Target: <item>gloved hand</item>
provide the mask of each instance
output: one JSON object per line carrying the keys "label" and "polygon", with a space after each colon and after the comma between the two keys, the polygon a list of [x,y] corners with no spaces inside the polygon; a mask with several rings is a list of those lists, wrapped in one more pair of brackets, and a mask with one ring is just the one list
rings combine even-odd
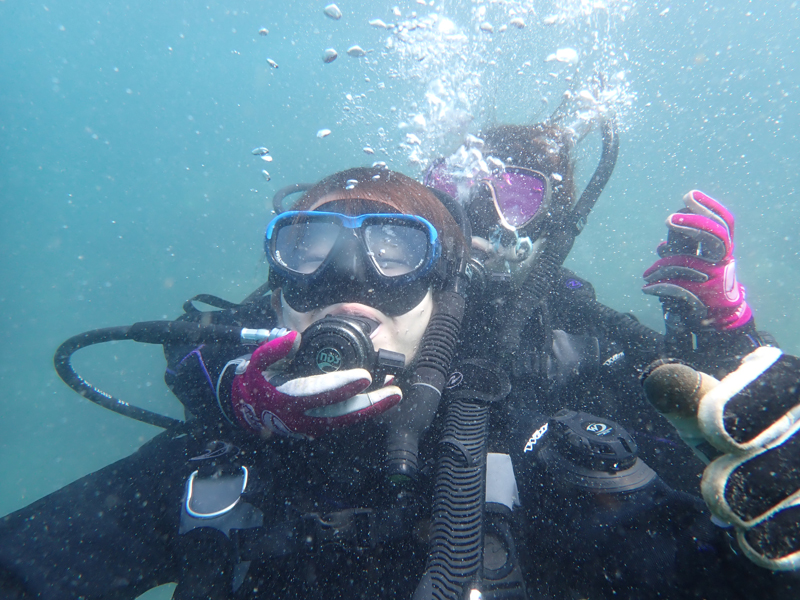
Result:
{"label": "gloved hand", "polygon": [[670,215],[666,222],[669,232],[668,240],[660,244],[657,250],[660,257],[643,275],[647,283],[643,288],[644,292],[665,299],[669,298],[683,301],[704,326],[711,326],[719,330],[729,330],[743,326],[752,318],[752,312],[745,300],[745,288],[736,281],[735,263],[733,253],[734,217],[724,206],[696,189],[683,196],[683,200],[688,210]]}
{"label": "gloved hand", "polygon": [[394,406],[403,398],[399,387],[391,385],[366,393],[362,393],[372,384],[372,377],[366,369],[353,369],[293,379],[276,386],[270,382],[278,373],[266,371],[269,367],[288,356],[299,347],[300,336],[294,331],[287,335],[259,346],[249,359],[239,364],[234,379],[231,399],[235,416],[244,428],[257,432],[263,431],[294,437],[313,439],[330,430],[356,423],[377,415]]}
{"label": "gloved hand", "polygon": [[648,400],[675,425],[682,437],[708,465],[703,474],[701,489],[705,501],[716,518],[735,527],[739,544],[745,555],[758,565],[773,570],[800,570],[800,386],[800,359],[782,354],[778,348],[760,347],[744,358],[738,369],[720,381],[680,363],[652,364],[645,372],[643,383]]}

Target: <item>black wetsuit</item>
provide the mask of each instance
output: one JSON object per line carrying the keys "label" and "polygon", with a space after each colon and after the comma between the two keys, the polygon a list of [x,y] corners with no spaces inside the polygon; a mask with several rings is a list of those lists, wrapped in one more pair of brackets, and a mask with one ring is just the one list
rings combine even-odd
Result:
{"label": "black wetsuit", "polygon": [[[411,598],[426,564],[432,471],[441,423],[437,418],[420,447],[422,474],[415,508],[399,509],[381,474],[384,442],[374,423],[366,424],[310,442],[278,438],[263,441],[230,425],[221,416],[213,390],[225,362],[249,351],[244,347],[167,348],[167,382],[194,417],[185,428],[164,432],[131,456],[79,480],[0,521],[0,584],[5,597],[80,598],[133,598],[158,584],[180,581],[180,597],[224,597],[235,587],[235,598]],[[525,575],[528,598],[798,598],[800,591],[791,576],[771,574],[738,555],[730,533],[712,524],[701,500],[685,491],[695,492],[701,467],[663,420],[643,400],[636,371],[657,356],[664,341],[624,316],[596,304],[589,284],[566,271],[527,324],[507,402],[492,408],[489,450],[511,455],[522,505],[503,518],[516,544],[516,562]],[[600,496],[579,492],[531,461],[522,450],[532,431],[550,414],[565,406],[612,418],[627,428],[640,446],[640,456],[663,477],[634,493]],[[258,528],[234,524],[233,542],[217,528],[194,528],[183,507],[188,477],[236,476],[244,465],[250,481],[240,503],[260,513]],[[471,312],[464,326],[460,357],[492,356],[501,310],[481,301],[482,312]],[[693,358],[707,370],[724,369],[755,339],[751,327],[728,339],[702,340]],[[272,326],[275,320],[267,301],[222,311],[186,317],[259,328]],[[512,598],[520,590],[512,587],[483,597]],[[333,530],[319,520],[338,521],[343,527]],[[703,354],[703,343],[717,352]]]}

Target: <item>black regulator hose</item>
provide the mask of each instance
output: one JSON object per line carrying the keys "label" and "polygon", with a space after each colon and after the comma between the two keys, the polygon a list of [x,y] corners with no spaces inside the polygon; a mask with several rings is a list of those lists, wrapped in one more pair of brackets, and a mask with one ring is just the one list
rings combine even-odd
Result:
{"label": "black regulator hose", "polygon": [[555,232],[548,238],[546,246],[535,267],[528,275],[521,285],[511,303],[501,334],[500,340],[503,356],[510,357],[512,368],[515,375],[519,376],[523,374],[520,370],[520,364],[515,355],[521,347],[521,337],[529,317],[546,296],[572,246],[571,237],[561,232]]}
{"label": "black regulator hose", "polygon": [[93,330],[71,337],[59,346],[54,357],[54,367],[59,376],[68,386],[87,399],[103,407],[133,419],[165,429],[184,423],[182,421],[134,406],[99,389],[81,377],[73,368],[71,362],[72,355],[79,350],[92,345],[114,341],[127,340],[151,344],[213,344],[257,344],[289,332],[281,329],[259,330],[177,321],[148,321],[127,326],[115,327]]}
{"label": "black regulator hose", "polygon": [[131,405],[97,388],[78,374],[71,365],[71,357],[77,350],[91,345],[113,341],[127,340],[130,327],[124,326],[93,330],[70,338],[58,347],[54,357],[55,370],[63,381],[76,392],[91,401],[103,407],[123,415],[145,423],[166,429],[178,425],[181,421],[143,409]]}
{"label": "black regulator hose", "polygon": [[461,205],[447,194],[431,189],[453,217],[460,228],[464,239],[464,251],[456,259],[444,289],[435,295],[435,309],[421,342],[420,349],[408,396],[396,407],[386,413],[384,421],[388,429],[385,466],[387,478],[393,483],[403,486],[416,482],[418,471],[418,457],[419,439],[434,418],[459,338],[461,323],[465,312],[466,274],[471,236],[471,225]]}
{"label": "black regulator hose", "polygon": [[273,202],[273,208],[276,214],[280,214],[288,210],[282,205],[285,198],[291,195],[304,192],[310,189],[315,184],[307,183],[294,183],[296,184],[291,184],[280,189],[274,194],[272,202]]}
{"label": "black regulator hose", "polygon": [[387,413],[384,421],[388,429],[387,439],[386,474],[391,482],[403,486],[417,481],[419,438],[433,421],[448,374],[449,366],[455,352],[460,331],[460,324],[464,314],[465,301],[461,295],[454,292],[442,292],[436,295],[436,308],[421,342],[419,359],[411,383],[409,394],[399,405]]}
{"label": "black regulator hose", "polygon": [[580,233],[585,225],[589,214],[610,178],[615,167],[619,151],[619,143],[618,128],[615,116],[603,121],[601,126],[602,146],[602,155],[593,175],[572,211],[570,217],[576,235]]}

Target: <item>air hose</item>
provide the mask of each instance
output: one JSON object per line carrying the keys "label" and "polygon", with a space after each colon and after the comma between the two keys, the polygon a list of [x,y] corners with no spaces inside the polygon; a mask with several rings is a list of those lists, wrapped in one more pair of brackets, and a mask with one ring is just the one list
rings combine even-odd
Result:
{"label": "air hose", "polygon": [[424,431],[431,423],[437,410],[441,393],[447,378],[449,366],[455,351],[460,331],[460,324],[464,314],[465,300],[460,294],[453,292],[440,292],[436,297],[436,308],[421,343],[420,354],[407,398],[386,415],[385,422],[388,428],[386,466],[387,476],[394,483],[403,484],[417,480],[419,439]]}
{"label": "air hose", "polygon": [[404,486],[416,482],[418,471],[418,457],[419,439],[434,418],[459,338],[461,324],[465,310],[466,274],[471,236],[471,227],[462,206],[447,194],[431,188],[431,190],[448,210],[461,230],[464,241],[464,250],[455,260],[444,289],[435,294],[435,309],[421,342],[408,396],[396,407],[387,412],[383,422],[388,429],[385,464],[386,476],[390,482]]}
{"label": "air hose", "polygon": [[314,184],[308,183],[294,183],[296,184],[291,184],[280,189],[273,195],[273,208],[276,214],[280,214],[288,210],[283,205],[284,200],[289,196],[298,193],[304,192],[312,188]]}
{"label": "air hose", "polygon": [[518,368],[519,361],[514,360],[514,355],[521,346],[521,336],[530,315],[546,296],[572,245],[565,236],[557,234],[549,238],[545,249],[537,262],[536,266],[523,282],[512,301],[500,338],[504,356],[511,357],[511,363],[514,374],[518,376],[522,374]]}
{"label": "air hose", "polygon": [[151,344],[183,343],[190,344],[252,344],[256,345],[289,332],[284,329],[248,329],[180,321],[147,321],[127,326],[115,327],[93,330],[71,337],[59,346],[54,357],[55,370],[66,384],[85,398],[105,408],[145,423],[166,429],[183,423],[182,421],[134,406],[99,389],[81,377],[73,368],[71,362],[72,355],[79,350],[92,345],[114,341],[127,340]]}
{"label": "air hose", "polygon": [[575,231],[575,235],[579,234],[585,225],[588,216],[612,174],[618,157],[619,149],[619,140],[616,119],[612,117],[603,122],[601,126],[602,146],[602,155],[597,167],[590,180],[572,211],[569,220]]}

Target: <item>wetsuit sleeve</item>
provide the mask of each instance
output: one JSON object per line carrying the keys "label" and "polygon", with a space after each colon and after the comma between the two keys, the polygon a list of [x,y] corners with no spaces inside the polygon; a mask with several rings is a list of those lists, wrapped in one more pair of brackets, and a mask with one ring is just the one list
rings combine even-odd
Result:
{"label": "wetsuit sleeve", "polygon": [[637,369],[641,369],[661,354],[664,348],[664,335],[640,323],[634,315],[617,311],[597,301],[593,287],[590,283],[566,269],[562,269],[559,278],[553,286],[550,303],[557,315],[557,321],[567,330],[573,332],[581,332],[596,336],[600,345],[599,361],[607,366],[623,361]]}
{"label": "wetsuit sleeve", "polygon": [[178,531],[181,499],[188,471],[186,456],[188,452],[197,452],[191,437],[167,431],[147,443],[134,454],[81,479],[0,520],[0,588],[3,598],[37,598],[55,600],[82,598],[103,599],[133,599],[152,587],[177,580],[179,565],[173,550],[173,541]]}
{"label": "wetsuit sleeve", "polygon": [[[165,381],[170,389],[192,415],[210,423],[225,422],[225,418],[218,403],[216,392],[219,377],[228,361],[249,354],[254,350],[254,346],[234,345],[212,345],[202,344],[197,346],[177,345],[165,345],[164,349],[167,362]],[[239,305],[229,310],[202,312],[190,312],[179,319],[251,328],[271,328],[275,326],[276,318],[274,313],[267,304]],[[229,395],[230,389],[221,390],[223,396]]]}
{"label": "wetsuit sleeve", "polygon": [[611,367],[624,360],[633,373],[639,373],[655,359],[665,357],[681,359],[701,370],[721,378],[737,368],[741,359],[756,348],[764,345],[777,346],[775,340],[769,333],[758,331],[752,318],[743,326],[732,330],[719,331],[711,327],[698,328],[695,332],[684,326],[668,326],[666,335],[655,331],[640,323],[633,315],[621,313],[598,302],[591,284],[566,269],[562,269],[559,279],[553,287],[552,304],[558,313],[558,319],[573,331],[587,332],[597,336],[600,343],[600,362],[603,367]]}

